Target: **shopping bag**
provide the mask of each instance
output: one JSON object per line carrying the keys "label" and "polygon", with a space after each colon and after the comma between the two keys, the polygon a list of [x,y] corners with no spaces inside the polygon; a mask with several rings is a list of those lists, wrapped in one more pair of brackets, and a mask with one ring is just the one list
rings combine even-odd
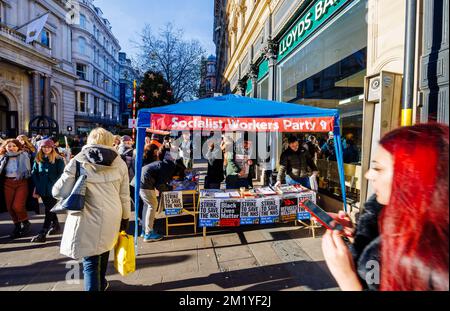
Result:
{"label": "shopping bag", "polygon": [[135,260],[136,262],[133,236],[129,235],[124,231],[121,231],[117,243],[115,247],[114,266],[119,273],[123,276],[125,276],[135,271]]}
{"label": "shopping bag", "polygon": [[317,192],[319,189],[317,180],[317,176],[313,174],[309,179],[310,183],[310,189]]}

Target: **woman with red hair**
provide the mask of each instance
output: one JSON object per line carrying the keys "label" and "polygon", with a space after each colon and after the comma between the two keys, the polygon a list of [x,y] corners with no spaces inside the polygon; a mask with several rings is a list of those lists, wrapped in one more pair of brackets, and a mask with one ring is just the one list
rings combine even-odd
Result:
{"label": "woman with red hair", "polygon": [[[381,262],[358,260],[356,264],[349,248],[342,238],[342,232],[334,231],[327,231],[323,238],[322,247],[328,267],[342,290],[361,290],[369,287],[363,283],[379,279],[379,289],[386,291],[407,290],[411,291],[436,290],[449,290],[449,243],[448,168],[449,126],[437,124],[421,124],[415,126],[399,128],[387,134],[381,139],[379,148],[373,159],[371,168],[366,174],[366,178],[372,182],[377,202],[381,205],[377,218],[379,237],[366,243],[366,248],[371,248],[371,258],[379,258]],[[348,222],[348,216],[340,214],[336,220],[347,227],[346,234],[353,231]],[[373,267],[368,280],[369,273],[362,275],[359,271]],[[363,230],[359,223],[356,232]]]}

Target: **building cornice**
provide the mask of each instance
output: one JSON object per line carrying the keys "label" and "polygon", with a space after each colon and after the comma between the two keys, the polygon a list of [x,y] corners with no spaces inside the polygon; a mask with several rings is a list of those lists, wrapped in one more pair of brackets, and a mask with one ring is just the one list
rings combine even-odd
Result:
{"label": "building cornice", "polygon": [[84,3],[80,1],[80,6],[83,7],[88,10],[97,21],[97,23],[101,25],[101,26],[104,30],[114,42],[119,51],[120,49],[121,51],[121,47],[119,42],[112,32],[112,30],[108,28],[108,26],[104,24],[103,18],[100,17],[91,6]]}
{"label": "building cornice", "polygon": [[23,50],[45,62],[49,65],[54,66],[59,64],[59,61],[52,57],[49,57],[42,54],[38,52],[34,49],[25,45],[14,41],[0,34],[0,42],[3,42],[12,46],[18,49]]}

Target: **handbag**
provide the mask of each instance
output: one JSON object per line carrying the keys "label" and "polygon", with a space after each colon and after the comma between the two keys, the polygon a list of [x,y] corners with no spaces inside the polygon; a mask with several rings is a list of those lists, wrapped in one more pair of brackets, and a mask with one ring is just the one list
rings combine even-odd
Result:
{"label": "handbag", "polygon": [[85,202],[86,182],[87,176],[84,174],[81,175],[81,164],[76,160],[76,168],[75,181],[74,186],[69,196],[56,204],[51,210],[51,212],[59,214],[68,211],[80,212],[83,210]]}
{"label": "handbag", "polygon": [[134,245],[133,240],[133,236],[129,235],[123,230],[119,235],[117,242],[114,249],[115,250],[114,257],[114,266],[121,276],[125,276],[135,271],[136,267],[136,261]]}

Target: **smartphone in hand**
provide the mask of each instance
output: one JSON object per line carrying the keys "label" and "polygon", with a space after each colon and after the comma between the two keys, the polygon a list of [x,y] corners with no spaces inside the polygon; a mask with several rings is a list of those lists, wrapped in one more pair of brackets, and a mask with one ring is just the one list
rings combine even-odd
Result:
{"label": "smartphone in hand", "polygon": [[324,226],[328,229],[330,230],[334,230],[343,231],[344,227],[340,224],[335,221],[330,215],[321,208],[315,204],[315,203],[308,199],[302,202],[301,201],[302,206],[311,214]]}

